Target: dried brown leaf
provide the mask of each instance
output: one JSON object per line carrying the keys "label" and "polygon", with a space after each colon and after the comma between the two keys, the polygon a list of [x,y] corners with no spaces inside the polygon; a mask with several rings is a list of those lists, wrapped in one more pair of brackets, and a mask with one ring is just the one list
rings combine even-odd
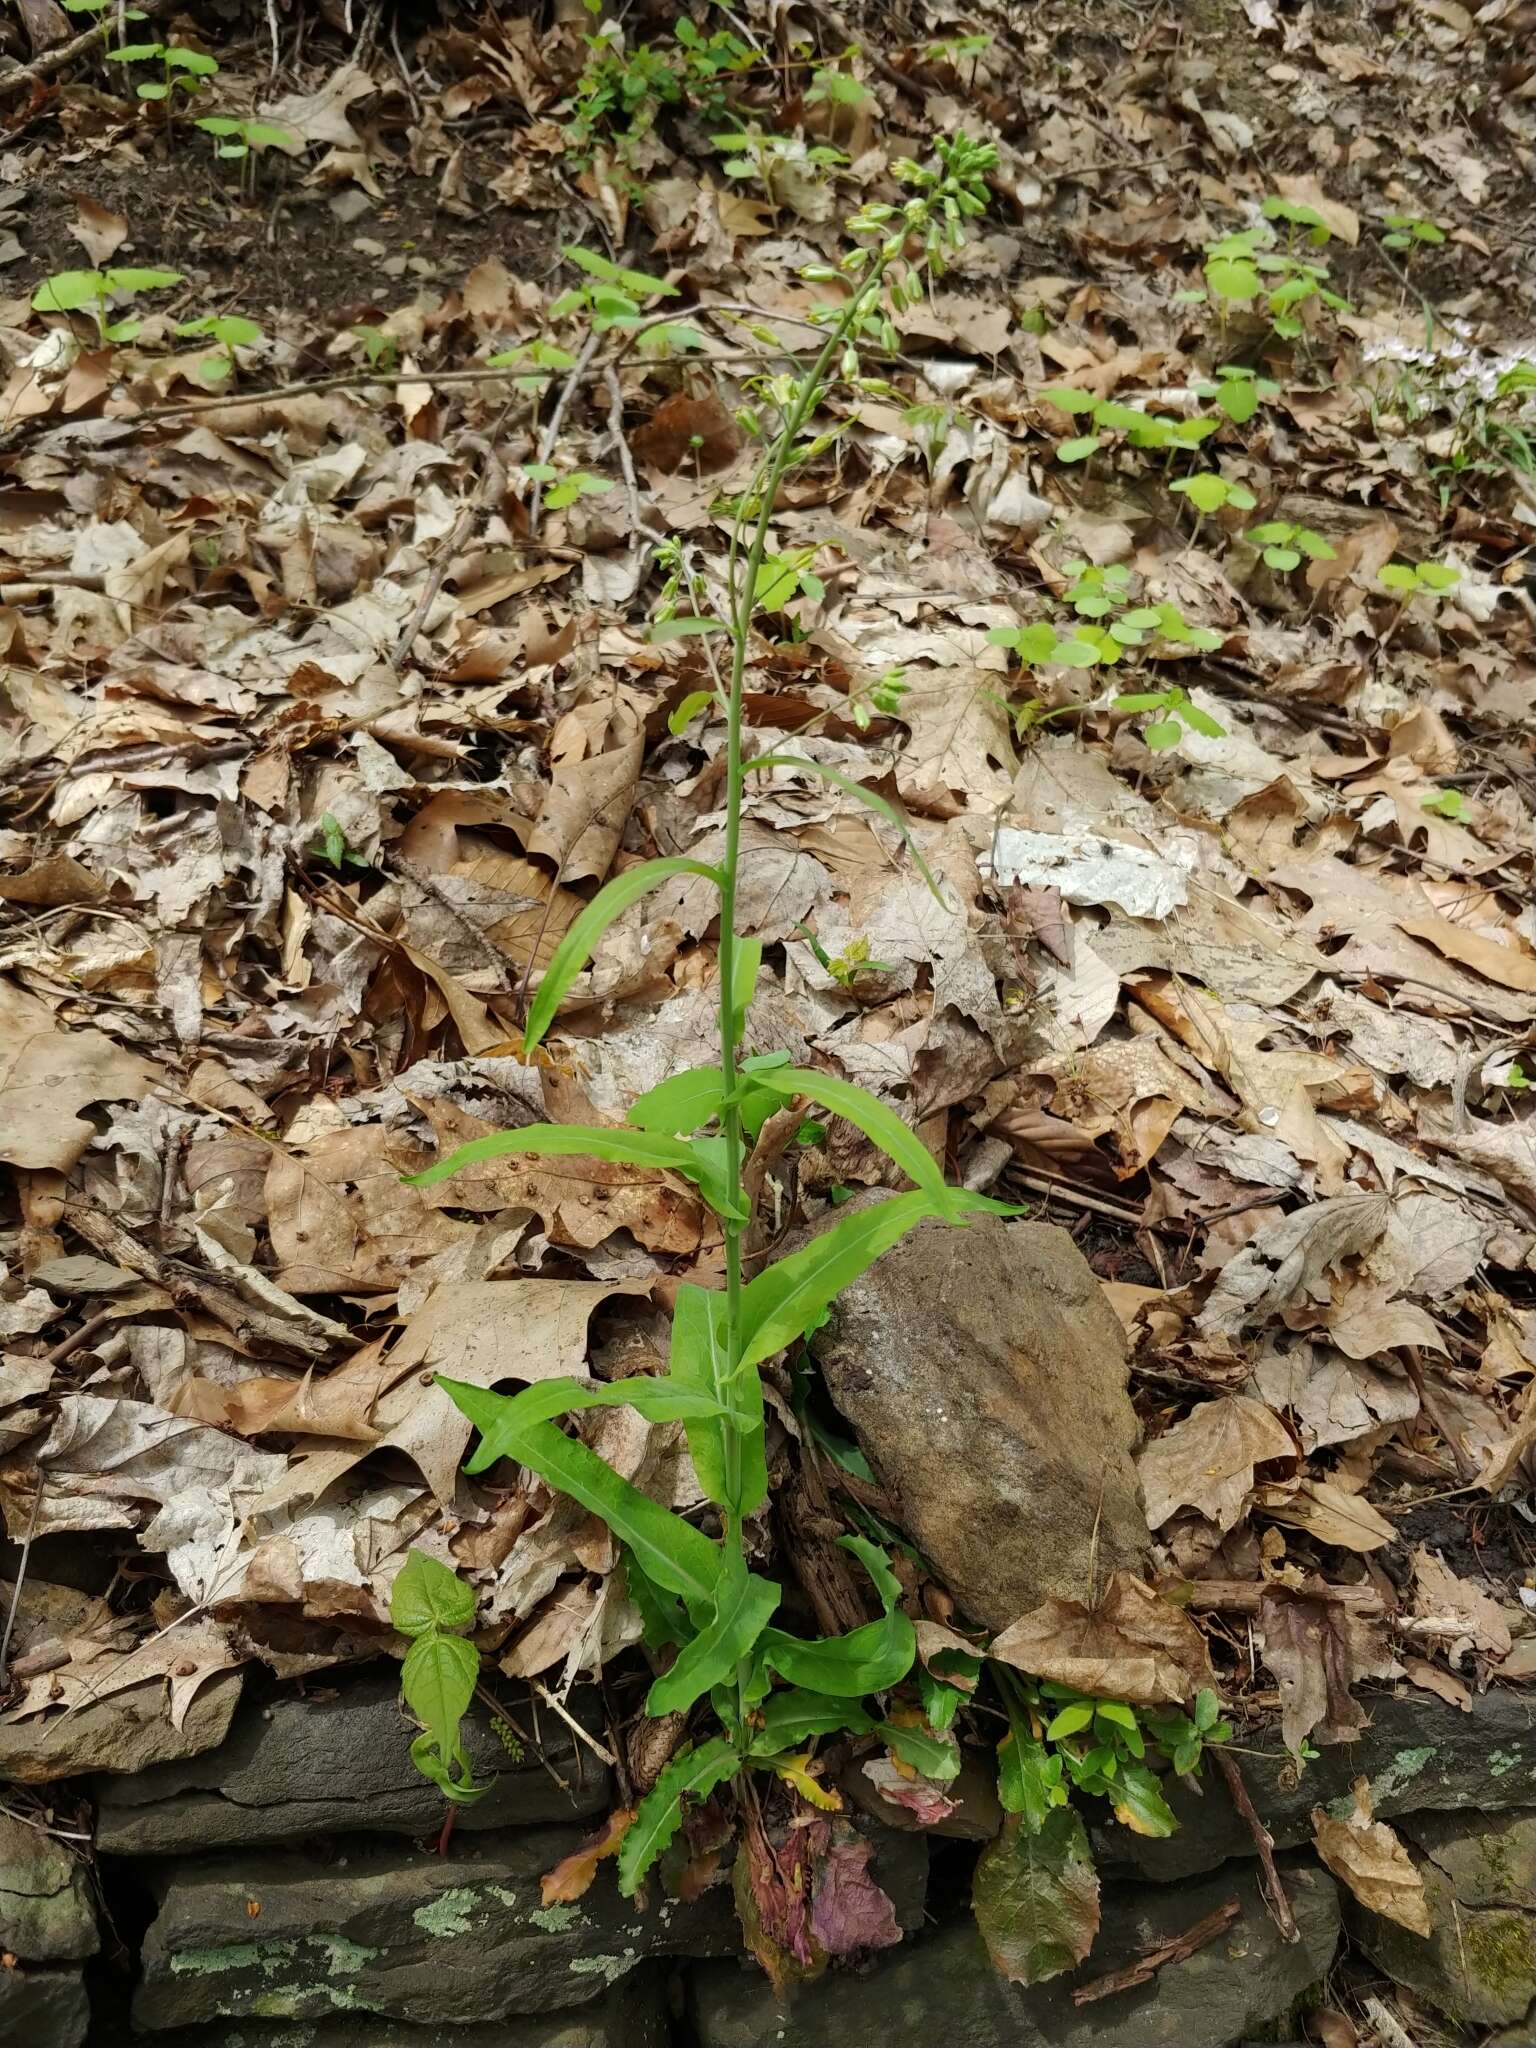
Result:
{"label": "dried brown leaf", "polygon": [[1344,1883],[1361,1905],[1426,1938],[1431,1932],[1430,1915],[1422,1878],[1392,1828],[1371,1818],[1368,1780],[1360,1777],[1353,1785],[1354,1811],[1343,1820],[1318,1807],[1313,1810],[1313,1842],[1322,1861]]}

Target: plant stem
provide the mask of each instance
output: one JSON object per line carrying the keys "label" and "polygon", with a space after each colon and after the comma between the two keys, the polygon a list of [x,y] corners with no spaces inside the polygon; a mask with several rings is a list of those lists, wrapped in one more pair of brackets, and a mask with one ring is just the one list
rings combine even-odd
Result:
{"label": "plant stem", "polygon": [[[757,580],[764,559],[778,489],[800,432],[820,398],[824,375],[883,277],[883,264],[876,263],[850,300],[810,369],[803,376],[753,486],[756,517],[743,568],[737,571],[740,522],[732,538],[729,562],[732,654],[727,713],[726,834],[719,904],[720,934],[718,957],[720,1062],[724,1080],[724,1101],[721,1118],[727,1187],[738,1208],[742,1191],[743,1145],[738,1086],[738,1024],[734,988],[737,953],[735,919],[744,774],[742,743],[744,684]],[[730,1372],[739,1370],[743,1223],[728,1215],[723,1221],[726,1274],[725,1352]],[[723,1429],[727,1495],[739,1499],[741,1473],[740,1442],[733,1424]],[[727,1516],[726,1546],[740,1557],[744,1543],[739,1513]]]}

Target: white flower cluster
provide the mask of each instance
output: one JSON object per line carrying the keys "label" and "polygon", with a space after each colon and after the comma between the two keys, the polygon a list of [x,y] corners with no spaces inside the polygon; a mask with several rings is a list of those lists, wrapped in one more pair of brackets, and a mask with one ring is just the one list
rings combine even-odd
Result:
{"label": "white flower cluster", "polygon": [[1364,364],[1391,363],[1419,373],[1426,389],[1423,398],[1435,397],[1445,410],[1458,410],[1470,398],[1489,404],[1511,395],[1527,403],[1536,392],[1536,342],[1516,350],[1495,354],[1476,346],[1465,327],[1453,323],[1450,338],[1436,345],[1415,347],[1395,339],[1367,343],[1361,354]]}

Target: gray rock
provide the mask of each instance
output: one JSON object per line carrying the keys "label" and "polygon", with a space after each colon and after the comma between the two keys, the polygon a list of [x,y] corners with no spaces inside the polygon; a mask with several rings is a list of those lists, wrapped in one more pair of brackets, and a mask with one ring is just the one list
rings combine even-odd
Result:
{"label": "gray rock", "polygon": [[[1352,1809],[1351,1784],[1363,1774],[1369,1781],[1374,1814],[1382,1819],[1423,1812],[1500,1811],[1536,1805],[1536,1702],[1512,1690],[1493,1690],[1474,1700],[1470,1713],[1416,1691],[1410,1696],[1360,1695],[1371,1723],[1356,1743],[1328,1746],[1298,1774],[1275,1729],[1245,1742],[1241,1766],[1256,1808],[1282,1849],[1311,1841],[1311,1809],[1321,1805],[1346,1816]],[[1098,1832],[1095,1845],[1101,1862],[1166,1883],[1214,1867],[1230,1856],[1252,1854],[1252,1837],[1233,1810],[1217,1773],[1207,1765],[1197,1793],[1171,1777],[1164,1782],[1167,1797],[1180,1822],[1178,1833],[1160,1840],[1137,1836],[1115,1825]]]}
{"label": "gray rock", "polygon": [[28,1962],[76,1961],[96,1954],[99,1945],[97,1925],[84,1865],[42,1829],[0,1813],[0,1948]]}
{"label": "gray rock", "polygon": [[669,2037],[663,1976],[657,1968],[641,1967],[602,1997],[566,2014],[514,2017],[468,2026],[421,2026],[364,2016],[301,2021],[252,2020],[183,2029],[156,2038],[165,2048],[665,2048]]}
{"label": "gray rock", "polygon": [[[284,1698],[265,1706],[248,1700],[236,1718],[228,1740],[215,1752],[98,1784],[98,1848],[116,1854],[163,1854],[294,1841],[332,1832],[419,1833],[441,1827],[443,1798],[410,1761],[413,1726],[402,1713],[393,1672],[340,1680],[339,1696],[323,1699]],[[495,1780],[485,1796],[459,1811],[457,1827],[472,1830],[573,1820],[608,1809],[611,1774],[547,1711],[538,1717],[548,1765],[571,1788],[567,1793],[530,1752],[521,1768],[513,1764],[482,1713],[465,1722],[465,1741],[479,1777]],[[600,1718],[595,1694],[586,1689],[572,1694],[572,1715],[595,1730]],[[531,1728],[533,1718],[520,1701],[508,1703],[521,1727]]]}
{"label": "gray rock", "polygon": [[1536,1814],[1426,1815],[1398,1822],[1398,1829],[1421,1871],[1432,1929],[1426,1940],[1346,1899],[1346,1912],[1356,1940],[1394,1982],[1407,1986],[1458,2024],[1478,2027],[1525,2020],[1536,2008]]}
{"label": "gray rock", "polygon": [[[134,2024],[147,2030],[201,2024],[222,2017],[308,2020],[360,2013],[452,2027],[565,2008],[596,1998],[651,1956],[733,1954],[741,1940],[727,1886],[687,1905],[661,1900],[644,1913],[621,1898],[606,1867],[581,1902],[542,1907],[538,1878],[582,1839],[579,1829],[547,1829],[455,1840],[448,1858],[361,1839],[330,1868],[291,1851],[148,1867],[161,1894],[160,1911],[144,1942],[142,1979],[134,2001]],[[906,1927],[921,1922],[926,1879],[926,1844],[920,1838],[880,1831],[874,1868]]]}
{"label": "gray rock", "polygon": [[242,1690],[242,1674],[237,1670],[218,1673],[196,1693],[181,1729],[173,1728],[167,1707],[165,1682],[158,1680],[116,1694],[74,1712],[0,1723],[0,1778],[35,1784],[94,1772],[133,1773],[168,1760],[195,1755],[217,1746],[225,1738]]}
{"label": "gray rock", "polygon": [[0,2041],[21,2048],[82,2048],[89,2024],[89,2009],[82,1972],[78,1969],[24,1966],[16,1969],[0,1969]]}
{"label": "gray rock", "polygon": [[[1287,1871],[1286,1880],[1302,1938],[1294,1947],[1283,1943],[1265,1911],[1252,1872],[1241,1867],[1174,1890],[1140,1886],[1106,1888],[1101,1934],[1088,1961],[1078,1972],[1029,1991],[1009,1984],[995,1971],[970,1918],[957,1919],[885,1955],[869,1975],[840,1974],[800,1990],[786,2010],[777,2007],[761,1977],[751,1978],[738,1967],[710,1965],[690,1973],[689,2009],[700,2048],[851,2048],[851,2044],[940,2040],[975,2048],[1220,2048],[1278,2019],[1331,1965],[1340,1925],[1336,1889],[1325,1873],[1310,1863]],[[1151,1942],[1183,1931],[1235,1895],[1243,1910],[1224,1935],[1185,1961],[1165,1967],[1151,1984],[1081,2007],[1072,2004],[1072,1987],[1127,1963]]]}
{"label": "gray rock", "polygon": [[1124,1333],[1095,1276],[1065,1230],[984,1215],[961,1229],[925,1223],[846,1290],[814,1347],[831,1395],[897,1506],[901,1521],[972,1619],[1000,1629],[1049,1597],[1083,1598],[1091,1554],[1101,1571],[1142,1566],[1149,1539],[1131,1454],[1139,1433],[1128,1395]]}

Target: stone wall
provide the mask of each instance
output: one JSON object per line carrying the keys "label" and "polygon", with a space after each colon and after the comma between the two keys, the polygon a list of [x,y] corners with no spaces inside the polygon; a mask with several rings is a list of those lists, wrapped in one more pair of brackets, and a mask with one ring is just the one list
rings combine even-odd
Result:
{"label": "stone wall", "polygon": [[[1506,2042],[1536,2040],[1536,1716],[1515,1693],[1489,1694],[1470,1715],[1423,1697],[1372,1702],[1373,1727],[1353,1749],[1327,1751],[1300,1781],[1277,1746],[1243,1762],[1258,1805],[1276,1837],[1301,1940],[1281,1942],[1259,1896],[1250,1843],[1217,1782],[1200,1797],[1177,1791],[1185,1826],[1167,1843],[1105,1829],[1098,1845],[1105,1876],[1104,1929],[1084,1971],[1026,1994],[995,1975],[964,1907],[967,1845],[929,1837],[860,1817],[876,1840],[876,1870],[910,1938],[863,1969],[833,1974],[779,2010],[761,1973],[743,1965],[728,1886],[685,1905],[656,1896],[643,1912],[619,1899],[608,1868],[579,1903],[543,1906],[538,1881],[611,1804],[609,1773],[555,1716],[540,1710],[541,1759],[512,1763],[483,1725],[474,1735],[477,1769],[497,1780],[488,1797],[461,1813],[446,1854],[436,1853],[442,1802],[413,1769],[391,1670],[327,1677],[308,1699],[247,1691],[215,1747],[92,1780],[98,1864],[22,1817],[0,1820],[0,2041],[26,2048],[246,2048],[824,2048],[944,2033],[972,2048],[1222,2048],[1275,2026],[1331,1967],[1342,1928],[1338,1890],[1306,1851],[1312,1807],[1343,1802],[1360,1774],[1423,1866],[1438,1925],[1427,1943],[1345,1905],[1354,1936],[1367,1953],[1455,2021],[1506,2026]],[[1071,1992],[1231,1900],[1240,1910],[1223,1937],[1142,1987],[1079,2006]],[[571,1711],[595,1729],[594,1702],[576,1694]],[[29,1750],[20,1776],[46,1776]],[[992,1824],[983,1799],[973,1835]]]}

